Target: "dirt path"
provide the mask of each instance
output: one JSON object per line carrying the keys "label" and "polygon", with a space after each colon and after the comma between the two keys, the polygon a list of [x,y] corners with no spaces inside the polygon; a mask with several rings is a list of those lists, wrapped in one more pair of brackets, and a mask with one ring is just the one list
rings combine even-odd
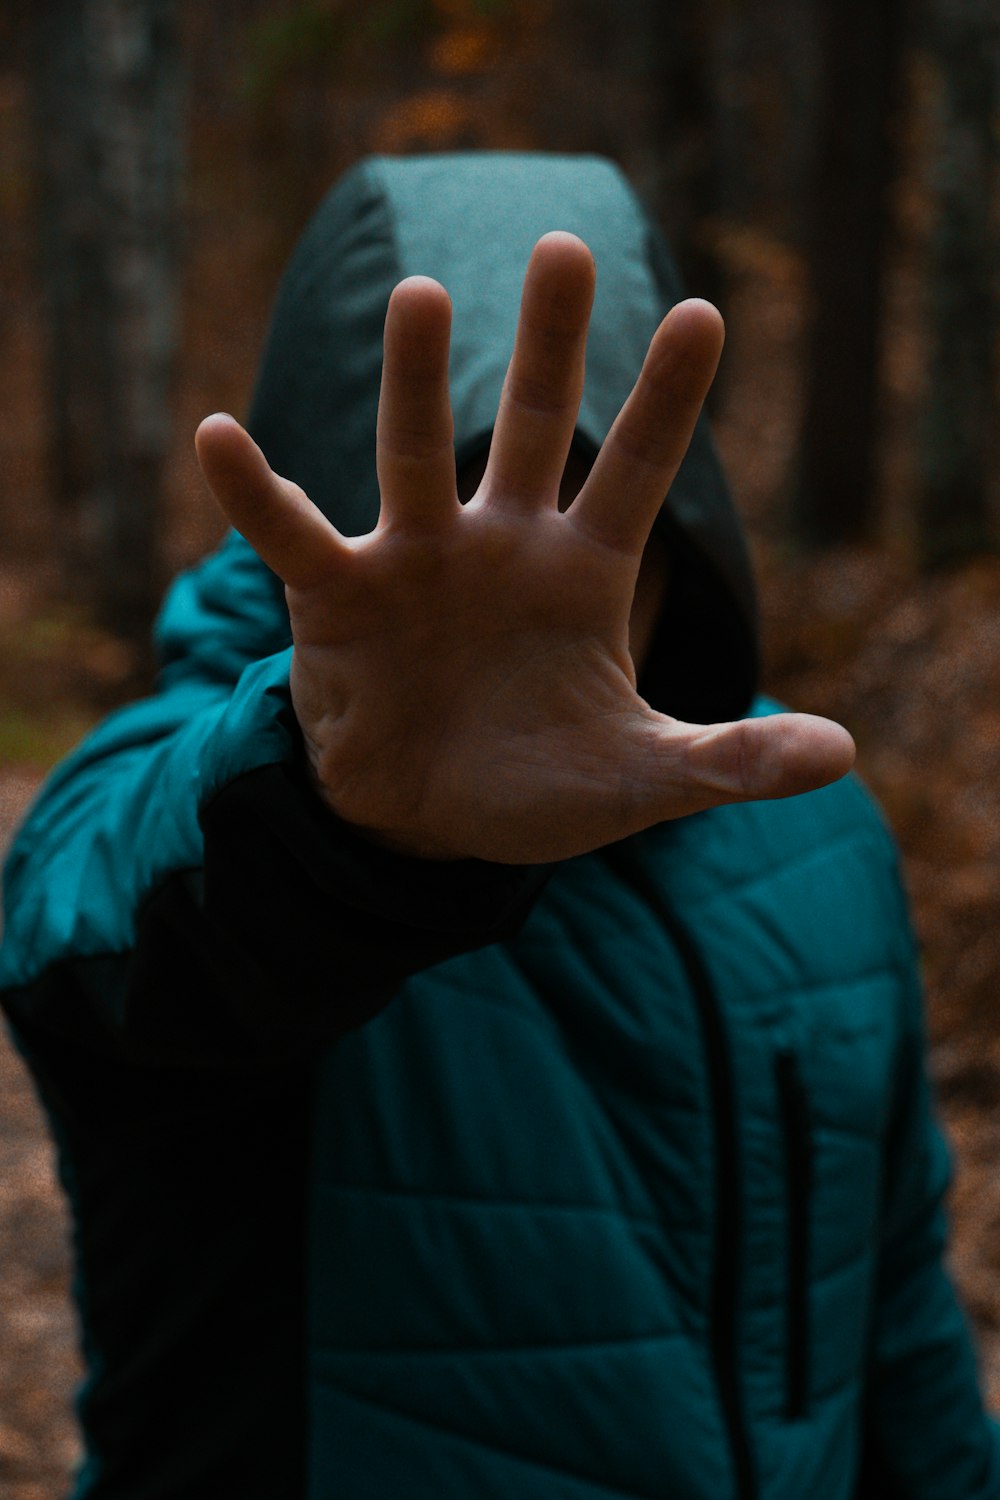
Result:
{"label": "dirt path", "polygon": [[[72,1393],[82,1370],[76,1346],[76,1328],[69,1299],[70,1263],[67,1214],[56,1178],[54,1154],[30,1080],[6,1030],[0,1024],[0,1351],[0,1500],[60,1500],[68,1491],[69,1477],[80,1451],[71,1409]],[[5,848],[12,830],[37,785],[37,776],[0,772],[0,852]]]}

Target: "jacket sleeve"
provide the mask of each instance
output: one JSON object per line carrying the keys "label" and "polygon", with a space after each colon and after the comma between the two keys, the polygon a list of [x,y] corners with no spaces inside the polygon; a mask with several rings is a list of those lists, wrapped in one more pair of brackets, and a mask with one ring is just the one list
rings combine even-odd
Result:
{"label": "jacket sleeve", "polygon": [[950,1154],[935,1117],[927,1072],[922,990],[907,917],[902,913],[908,951],[904,961],[904,1017],[897,1067],[897,1091],[887,1145],[879,1267],[873,1314],[865,1473],[857,1494],[871,1500],[1000,1500],[1000,1427],[984,1410],[972,1342],[945,1263],[948,1230],[944,1202],[950,1179]]}
{"label": "jacket sleeve", "polygon": [[310,789],[287,683],[291,653],[280,586],[235,533],[210,559],[174,584],[158,622],[157,642],[163,666],[156,695],[113,714],[52,775],[15,841],[4,875],[5,939],[0,955],[0,996],[14,1027],[145,1064],[258,1068],[292,1058],[363,1023],[383,1007],[410,973],[514,932],[544,879],[544,872],[472,861],[450,864],[408,859],[377,848],[331,814]]}

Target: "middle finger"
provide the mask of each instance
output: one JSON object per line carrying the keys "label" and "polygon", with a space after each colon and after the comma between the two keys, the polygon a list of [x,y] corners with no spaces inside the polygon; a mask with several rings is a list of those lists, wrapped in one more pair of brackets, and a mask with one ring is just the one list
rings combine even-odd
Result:
{"label": "middle finger", "polygon": [[534,248],[526,272],[514,348],[500,400],[482,491],[488,502],[532,508],[545,501],[556,503],[562,474],[573,435],[583,389],[586,338],[594,292],[595,274],[593,259],[587,246],[575,236],[561,231],[545,235]]}

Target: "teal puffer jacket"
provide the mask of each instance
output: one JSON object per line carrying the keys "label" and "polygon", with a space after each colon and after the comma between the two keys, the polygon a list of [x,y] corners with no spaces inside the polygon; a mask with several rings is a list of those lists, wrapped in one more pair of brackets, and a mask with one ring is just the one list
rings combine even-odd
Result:
{"label": "teal puffer jacket", "polygon": [[[277,583],[237,535],[172,588],[157,633],[164,666],[157,695],[110,717],[50,779],[7,863],[0,987],[11,1027],[49,1115],[74,1216],[75,1286],[87,1372],[77,1402],[87,1450],[74,1500],[864,1500],[999,1500],[1000,1442],[982,1407],[969,1339],[942,1263],[947,1160],[928,1100],[917,967],[891,838],[856,780],[799,798],[703,812],[550,869],[424,864],[370,846],[314,800],[288,694],[289,626]],[[372,456],[382,317],[391,284],[416,270],[440,277],[456,302],[452,381],[460,462],[488,443],[528,249],[547,228],[581,232],[596,253],[599,285],[578,444],[593,452],[626,394],[656,321],[680,293],[670,259],[614,168],[594,159],[503,155],[367,161],[338,185],[308,230],[282,286],[250,424],[273,464],[305,487],[347,533],[369,529],[377,504]],[[704,427],[658,520],[672,555],[671,589],[641,688],[655,707],[701,722],[774,709],[757,697],[752,588],[742,540]]]}

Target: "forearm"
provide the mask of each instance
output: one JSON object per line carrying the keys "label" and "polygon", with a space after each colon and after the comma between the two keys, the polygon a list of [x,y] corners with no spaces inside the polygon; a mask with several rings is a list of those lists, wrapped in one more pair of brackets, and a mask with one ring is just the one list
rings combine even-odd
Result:
{"label": "forearm", "polygon": [[7,880],[8,933],[1,966],[4,1001],[11,1016],[89,1046],[156,1063],[239,1066],[269,1064],[340,1035],[379,1012],[411,972],[502,936],[522,916],[545,874],[466,862],[441,867],[378,850],[326,810],[309,786],[287,687],[287,652],[245,671],[235,689],[185,689],[128,710],[103,728],[56,777],[34,811],[13,852]]}

